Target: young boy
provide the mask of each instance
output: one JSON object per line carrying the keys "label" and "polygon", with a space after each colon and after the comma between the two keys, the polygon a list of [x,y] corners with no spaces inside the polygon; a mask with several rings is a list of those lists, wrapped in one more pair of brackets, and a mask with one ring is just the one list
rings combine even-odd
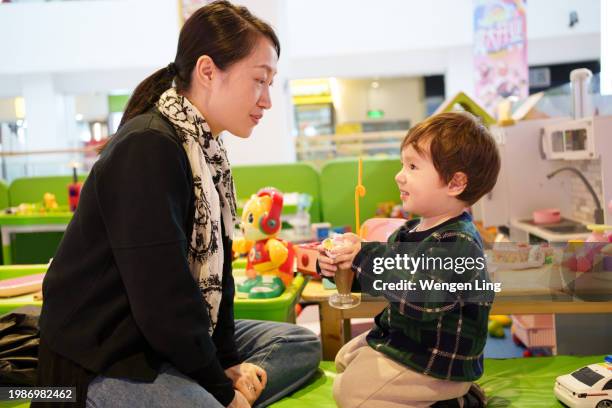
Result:
{"label": "young boy", "polygon": [[[434,295],[433,291],[423,290],[420,294],[389,292],[384,295],[391,302],[375,319],[375,325],[371,331],[353,339],[340,350],[335,361],[338,374],[334,382],[334,398],[341,408],[364,407],[386,408],[439,406],[452,407],[483,406],[485,397],[472,382],[483,374],[483,351],[487,336],[488,316],[493,296],[484,301],[471,299],[461,292]],[[344,234],[345,245],[333,251],[332,257],[321,248],[318,261],[322,275],[333,276],[336,270],[350,268],[355,272],[363,291],[372,292],[372,281],[388,275],[381,275],[375,258],[399,256],[406,245],[429,245],[430,250],[446,251],[449,246],[473,257],[484,257],[482,240],[465,209],[494,188],[500,168],[500,159],[495,142],[486,128],[470,114],[454,112],[436,115],[413,127],[402,142],[401,149],[402,170],[395,176],[404,210],[422,216],[417,220],[410,220],[391,236],[388,243],[364,243],[354,234]],[[466,281],[473,278],[481,282],[490,282],[483,265],[476,275],[455,272],[430,276],[438,282]],[[427,274],[405,272],[405,279],[416,281]]]}

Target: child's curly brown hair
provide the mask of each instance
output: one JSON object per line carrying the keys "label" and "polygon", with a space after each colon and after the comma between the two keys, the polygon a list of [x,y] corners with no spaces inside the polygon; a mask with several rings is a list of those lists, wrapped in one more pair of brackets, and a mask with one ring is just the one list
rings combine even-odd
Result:
{"label": "child's curly brown hair", "polygon": [[419,123],[411,128],[402,142],[401,148],[402,152],[410,144],[419,154],[429,156],[442,180],[447,184],[456,172],[463,172],[468,178],[466,189],[457,198],[471,206],[494,188],[500,169],[500,158],[496,143],[488,129],[474,116],[466,112],[449,112],[435,115]]}

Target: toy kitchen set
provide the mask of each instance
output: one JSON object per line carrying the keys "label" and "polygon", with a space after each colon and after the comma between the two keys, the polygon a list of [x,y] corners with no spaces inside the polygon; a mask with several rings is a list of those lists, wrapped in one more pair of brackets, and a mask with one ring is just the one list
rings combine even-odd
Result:
{"label": "toy kitchen set", "polygon": [[[573,118],[552,118],[518,121],[508,126],[493,126],[491,130],[497,142],[501,158],[501,168],[496,188],[473,207],[475,219],[480,219],[485,226],[494,226],[508,234],[507,239],[513,243],[552,243],[609,242],[612,220],[612,116],[598,116],[590,114],[587,87],[572,74]],[[558,354],[584,354],[609,353],[612,342],[612,314],[590,315],[558,314],[553,316],[557,339],[564,339],[557,347]],[[539,272],[535,269],[504,271],[516,286],[515,290],[523,289],[522,285]],[[606,288],[612,288],[611,272],[606,272]],[[605,294],[610,301],[612,290]],[[525,284],[524,291],[532,289]]]}
{"label": "toy kitchen set", "polygon": [[514,242],[537,242],[541,241],[562,242],[577,239],[585,240],[590,234],[587,224],[612,224],[612,214],[606,210],[606,204],[612,200],[612,116],[573,119],[544,119],[519,122],[509,127],[499,127],[492,129],[498,143],[502,164],[497,184],[493,191],[481,200],[481,216],[485,226],[505,226],[509,228],[510,240]]}

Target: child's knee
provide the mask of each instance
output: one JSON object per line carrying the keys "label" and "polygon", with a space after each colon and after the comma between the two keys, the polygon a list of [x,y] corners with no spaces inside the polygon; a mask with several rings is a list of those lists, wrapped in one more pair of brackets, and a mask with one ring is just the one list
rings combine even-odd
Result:
{"label": "child's knee", "polygon": [[343,382],[343,374],[337,374],[334,380],[333,385],[333,397],[336,403],[339,408],[352,408],[357,406],[354,400],[355,393],[353,388],[353,390]]}
{"label": "child's knee", "polygon": [[341,374],[354,358],[358,355],[360,350],[365,347],[369,347],[365,339],[367,334],[365,333],[355,338],[354,338],[346,344],[340,349],[336,355],[335,360],[336,371]]}

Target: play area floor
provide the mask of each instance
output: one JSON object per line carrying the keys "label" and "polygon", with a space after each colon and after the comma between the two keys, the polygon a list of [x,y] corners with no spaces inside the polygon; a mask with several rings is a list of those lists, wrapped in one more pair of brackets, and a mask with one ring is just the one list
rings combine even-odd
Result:
{"label": "play area floor", "polygon": [[[489,400],[487,407],[492,408],[512,407],[523,408],[540,408],[565,407],[557,401],[553,393],[553,386],[557,376],[569,373],[581,367],[594,363],[603,361],[604,356],[577,357],[569,356],[558,356],[554,357],[540,357],[513,359],[485,359],[485,374],[478,382],[483,388]],[[333,362],[322,362],[319,373],[307,386],[288,397],[272,405],[273,408],[331,408],[335,407],[332,395],[332,387],[335,370]]]}
{"label": "play area floor", "polygon": [[[555,398],[553,392],[553,385],[556,377],[573,371],[589,364],[603,361],[604,356],[577,357],[569,356],[558,356],[511,359],[485,359],[485,375],[478,382],[484,389],[489,399],[488,408],[497,408],[515,407],[520,408],[541,408],[564,407]],[[305,387],[271,406],[275,408],[335,408],[335,404],[332,396],[332,387],[335,371],[333,362],[326,361],[321,363],[319,372]],[[26,408],[30,404],[23,402],[0,402],[0,408]]]}

